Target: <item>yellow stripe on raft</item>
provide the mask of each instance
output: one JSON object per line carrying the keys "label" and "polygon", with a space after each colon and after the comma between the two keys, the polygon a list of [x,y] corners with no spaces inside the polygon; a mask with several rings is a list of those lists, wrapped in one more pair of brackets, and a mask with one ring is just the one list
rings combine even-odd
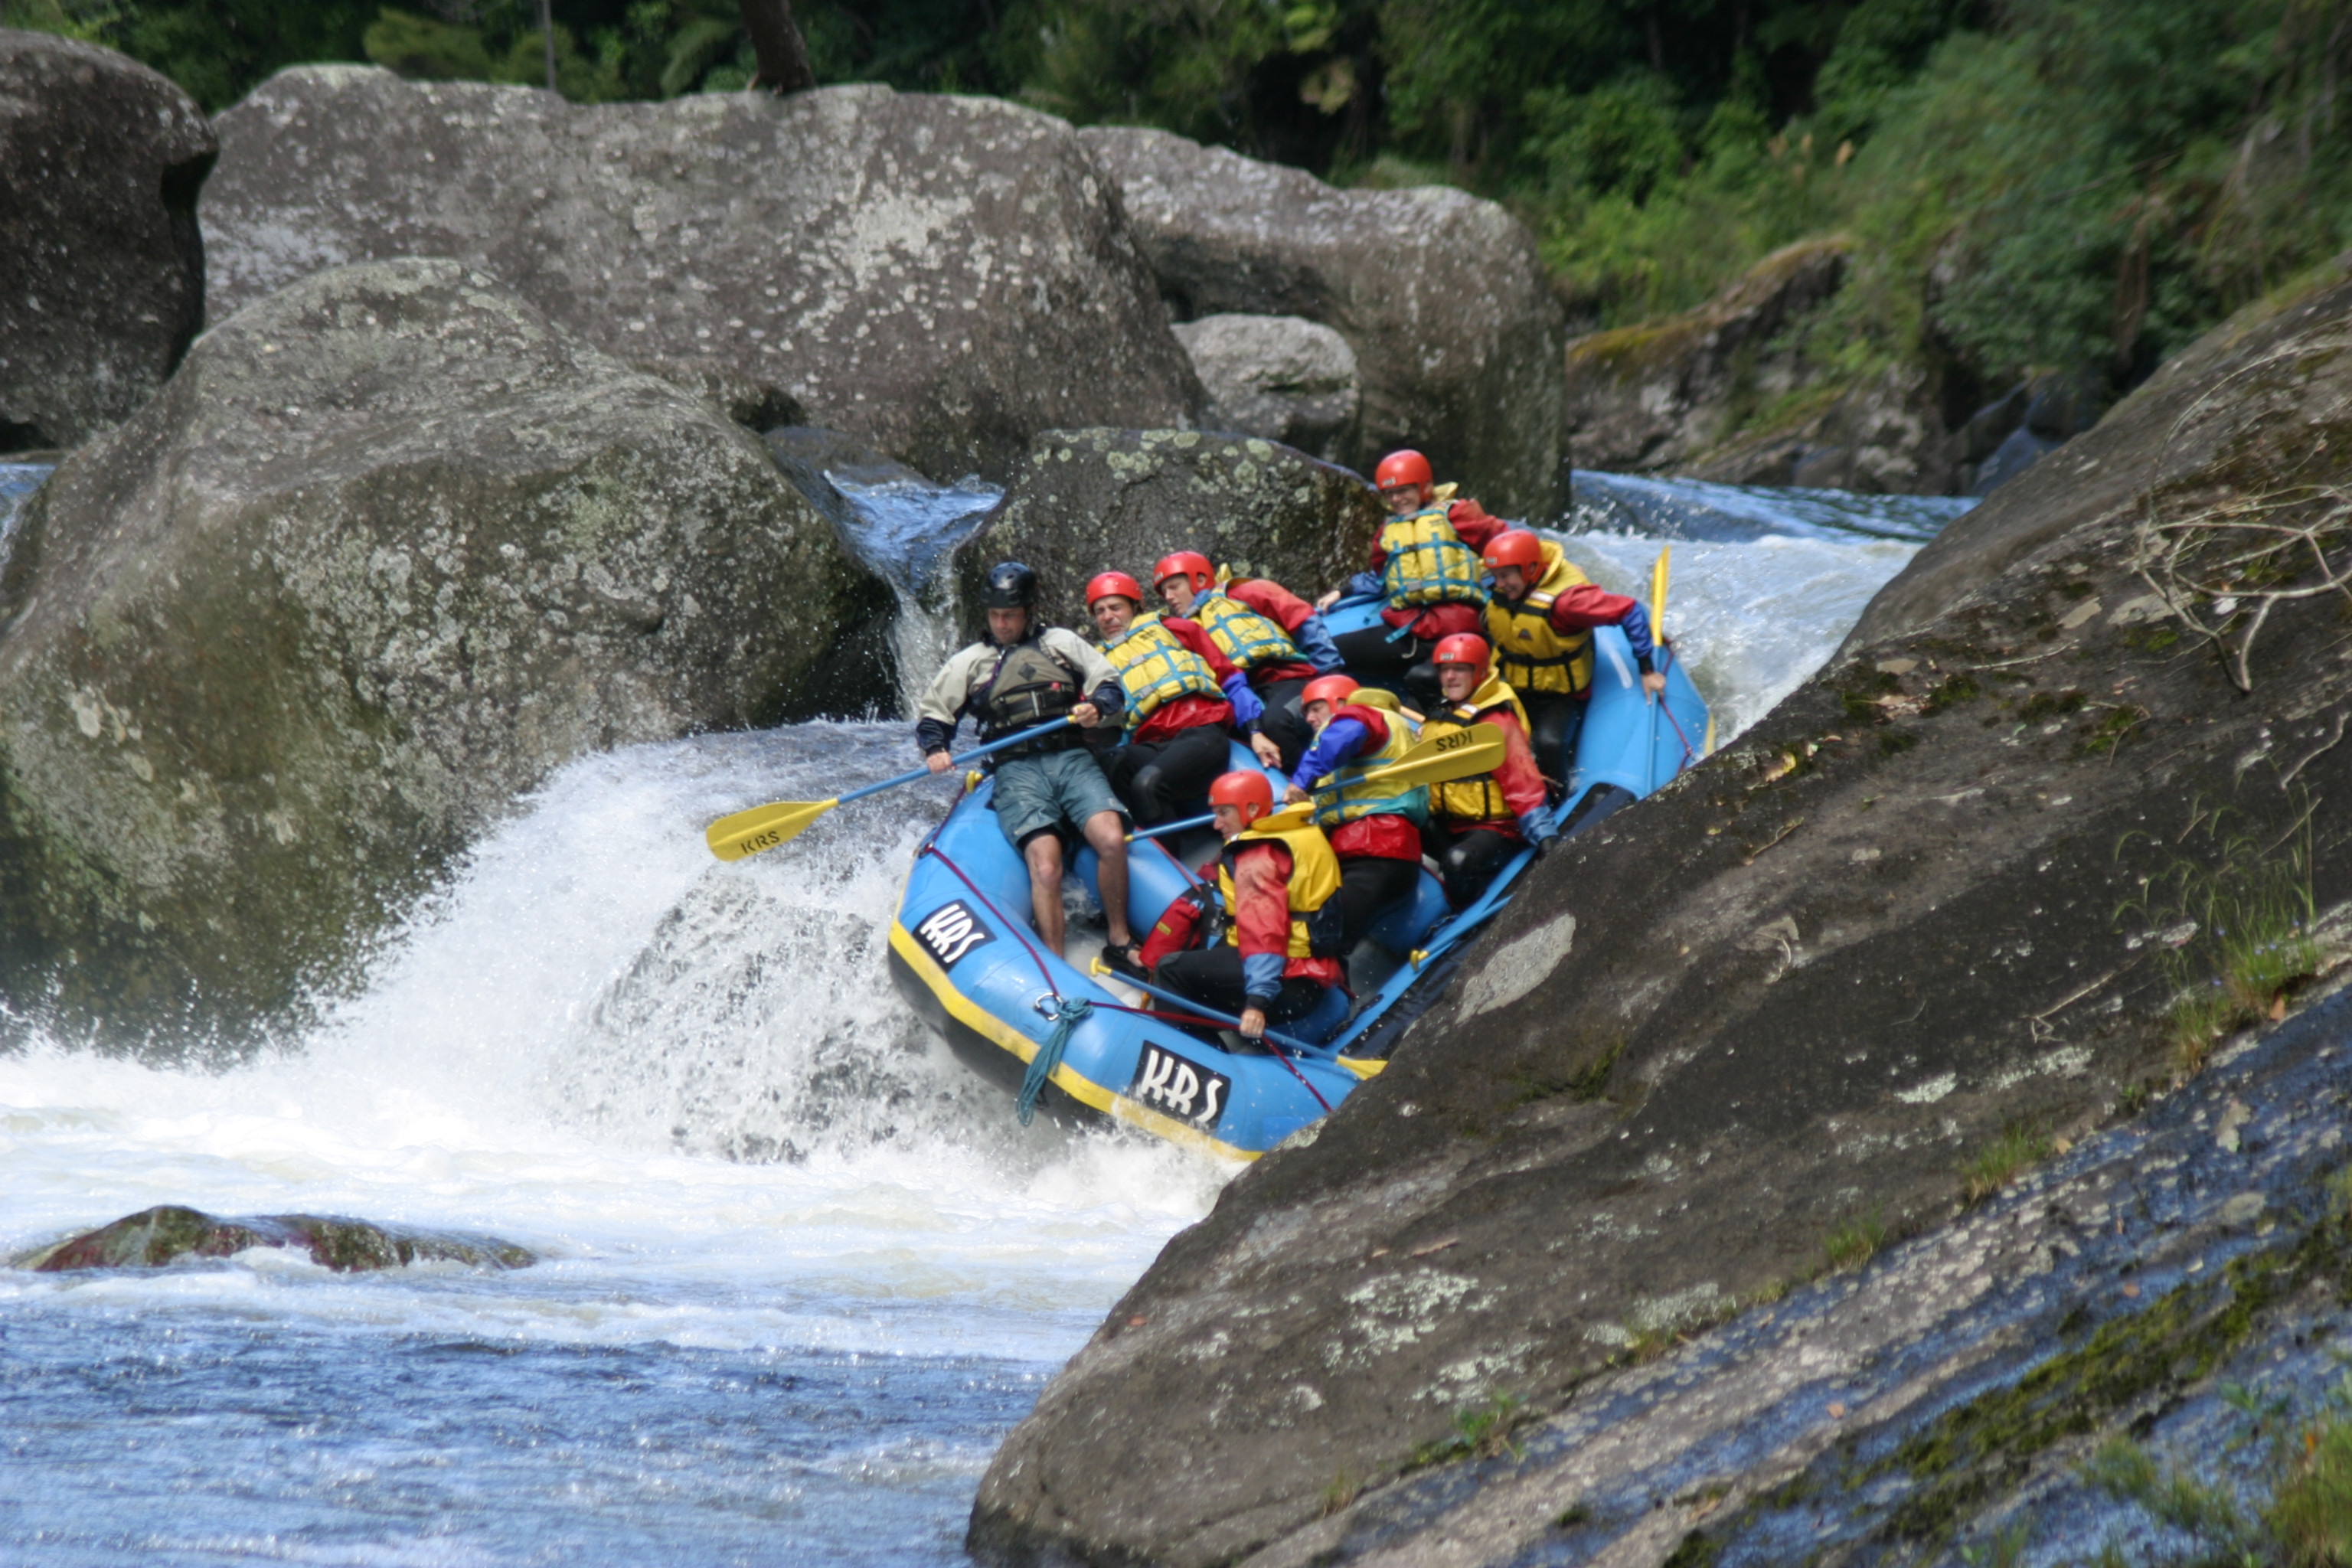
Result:
{"label": "yellow stripe on raft", "polygon": [[[1184,1122],[1105,1089],[1065,1065],[1055,1067],[1050,1080],[1076,1100],[1092,1109],[1134,1125],[1171,1142],[1203,1152],[1244,1162],[1259,1159],[1261,1152],[1243,1149],[1222,1142]],[[922,945],[895,919],[889,934],[892,948],[934,994],[952,1016],[1027,1064],[1034,1058],[1039,1046],[964,995]]]}

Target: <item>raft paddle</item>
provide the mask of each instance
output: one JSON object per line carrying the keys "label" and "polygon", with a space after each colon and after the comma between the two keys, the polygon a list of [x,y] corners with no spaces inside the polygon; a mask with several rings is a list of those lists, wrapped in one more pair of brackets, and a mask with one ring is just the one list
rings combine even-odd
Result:
{"label": "raft paddle", "polygon": [[[1415,744],[1391,763],[1360,776],[1356,784],[1383,784],[1402,787],[1449,782],[1493,771],[1505,758],[1505,743],[1501,731],[1492,723],[1480,723],[1461,731],[1449,731]],[[1212,824],[1213,814],[1140,829],[1129,836],[1130,840],[1154,837]],[[1261,820],[1265,825],[1299,826],[1311,816],[1311,805],[1302,804],[1284,808]]]}
{"label": "raft paddle", "polygon": [[[927,766],[821,802],[777,802],[735,813],[709,824],[705,836],[711,852],[721,860],[733,861],[777,847],[799,835],[820,816],[836,807],[887,790],[937,775]],[[951,760],[949,772],[958,765],[1034,740],[1076,722],[1065,717],[982,746]]]}
{"label": "raft paddle", "polygon": [[[1653,645],[1661,654],[1664,650],[1663,616],[1668,584],[1670,547],[1662,547],[1653,569],[1651,584],[1650,627]],[[1645,793],[1654,792],[1661,782],[1657,777],[1657,753],[1661,739],[1659,720],[1662,713],[1672,718],[1665,706],[1665,695],[1648,699],[1651,710],[1649,716],[1650,742],[1644,763]],[[1653,660],[1660,668],[1664,667],[1663,658]]]}

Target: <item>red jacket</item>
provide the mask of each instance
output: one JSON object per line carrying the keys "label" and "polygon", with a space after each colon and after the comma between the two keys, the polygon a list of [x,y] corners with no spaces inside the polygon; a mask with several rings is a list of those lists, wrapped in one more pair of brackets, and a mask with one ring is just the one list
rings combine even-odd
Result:
{"label": "red jacket", "polygon": [[[1423,851],[1419,829],[1410,818],[1391,815],[1373,815],[1326,830],[1334,852],[1342,858],[1392,858],[1418,863]],[[1389,720],[1381,710],[1368,705],[1343,704],[1332,714],[1333,719],[1347,718],[1365,726],[1367,733],[1363,754],[1375,753],[1390,742]]]}
{"label": "red jacket", "polygon": [[[1235,887],[1241,911],[1236,915],[1240,952],[1286,954],[1289,937],[1287,883],[1292,858],[1280,845],[1247,846],[1236,858]],[[1190,895],[1173,900],[1144,939],[1139,962],[1150,971],[1170,954],[1198,946],[1204,905]],[[1344,973],[1339,959],[1285,959],[1285,978],[1306,976],[1328,986],[1343,984]],[[1214,860],[1200,868],[1203,882],[1212,889],[1219,867]]]}
{"label": "red jacket", "polygon": [[[1316,614],[1313,605],[1294,595],[1276,582],[1259,579],[1239,579],[1227,582],[1221,590],[1227,595],[1280,626],[1295,637],[1302,624]],[[1301,661],[1268,661],[1248,672],[1254,689],[1282,681],[1313,679],[1317,673],[1310,662]]]}
{"label": "red jacket", "polygon": [[[1484,634],[1484,617],[1480,607],[1454,602],[1416,609],[1412,607],[1382,609],[1380,618],[1391,627],[1412,626],[1414,638],[1432,643],[1444,637],[1463,633]],[[1513,526],[1506,520],[1491,517],[1475,499],[1462,498],[1448,503],[1447,518],[1460,540],[1474,552],[1481,553],[1493,537]],[[1386,554],[1376,536],[1371,554],[1371,571],[1378,574],[1385,565]]]}
{"label": "red jacket", "polygon": [[[1240,952],[1244,958],[1254,954],[1286,955],[1291,937],[1287,887],[1293,863],[1291,853],[1278,843],[1255,843],[1245,846],[1235,858],[1234,878],[1238,909],[1234,911]],[[1307,977],[1327,986],[1341,984],[1344,975],[1340,960],[1334,958],[1286,958],[1284,978]]]}
{"label": "red jacket", "polygon": [[[1222,698],[1186,696],[1163,704],[1138,728],[1129,739],[1143,743],[1162,743],[1184,729],[1207,723],[1231,728],[1234,717],[1230,702]],[[1160,624],[1182,646],[1203,658],[1221,686],[1238,671],[1202,628],[1189,620],[1163,616]]]}

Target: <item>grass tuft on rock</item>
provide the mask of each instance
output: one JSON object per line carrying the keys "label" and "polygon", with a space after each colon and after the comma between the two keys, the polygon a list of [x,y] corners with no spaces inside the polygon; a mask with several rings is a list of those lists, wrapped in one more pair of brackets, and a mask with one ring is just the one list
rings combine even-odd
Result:
{"label": "grass tuft on rock", "polygon": [[2043,1131],[2030,1122],[2012,1121],[2005,1123],[1998,1136],[1960,1166],[1964,1203],[1973,1207],[1999,1193],[2025,1170],[2049,1157],[2053,1148],[2052,1139]]}
{"label": "grass tuft on rock", "polygon": [[1848,1216],[1834,1228],[1822,1243],[1827,1269],[1832,1272],[1860,1268],[1887,1244],[1891,1235],[1880,1211],[1875,1208]]}

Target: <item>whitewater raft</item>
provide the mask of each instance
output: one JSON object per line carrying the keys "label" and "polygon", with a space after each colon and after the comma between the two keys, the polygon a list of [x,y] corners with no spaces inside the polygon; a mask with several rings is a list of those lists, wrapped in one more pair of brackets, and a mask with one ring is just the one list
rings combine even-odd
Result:
{"label": "whitewater raft", "polygon": [[[1444,991],[1469,940],[1505,905],[1531,857],[1524,851],[1508,863],[1478,902],[1455,913],[1425,865],[1415,897],[1392,908],[1349,959],[1352,1007],[1320,1045],[1297,1039],[1265,1055],[1233,1048],[1237,1036],[1213,1042],[1174,1020],[1181,1009],[1044,951],[1031,929],[1028,870],[998,826],[991,806],[993,778],[979,775],[918,851],[890,936],[892,976],[911,1005],[968,1064],[1017,1095],[1064,1020],[1060,1058],[1034,1087],[1037,1109],[1063,1120],[1109,1117],[1188,1147],[1230,1158],[1254,1159],[1335,1109],[1359,1085],[1380,1072],[1392,1040]],[[1668,684],[1663,703],[1646,701],[1624,634],[1605,626],[1596,631],[1595,684],[1568,791],[1554,815],[1564,837],[1581,831],[1659,787],[1713,747],[1712,716],[1670,647],[1658,654]],[[1130,846],[1129,924],[1143,934],[1215,854],[1216,839],[1203,831],[1174,841],[1138,840]],[[1339,604],[1326,618],[1336,635],[1373,623],[1376,602]],[[1074,869],[1098,904],[1095,855],[1082,848]],[[1237,743],[1234,766],[1257,765]],[[1073,952],[1094,947],[1073,928]]]}

